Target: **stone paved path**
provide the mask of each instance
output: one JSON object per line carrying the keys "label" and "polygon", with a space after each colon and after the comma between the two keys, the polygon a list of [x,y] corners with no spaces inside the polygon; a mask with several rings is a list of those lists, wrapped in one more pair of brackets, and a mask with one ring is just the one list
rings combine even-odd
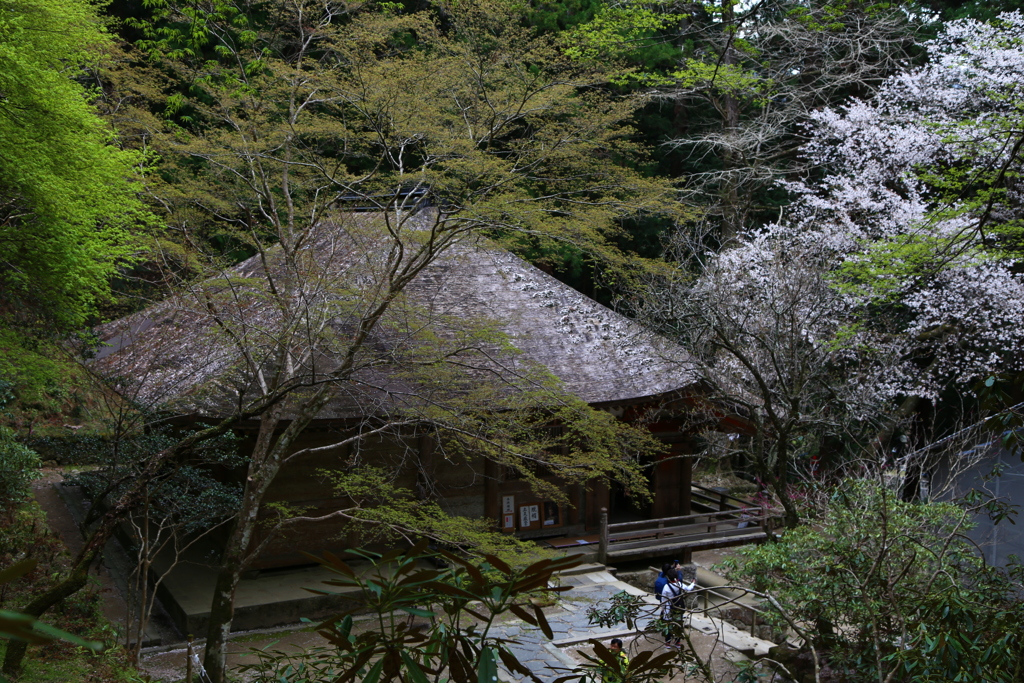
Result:
{"label": "stone paved path", "polygon": [[[562,585],[573,585],[573,590],[562,593],[558,607],[544,611],[554,636],[554,640],[548,640],[539,629],[520,621],[506,622],[496,629],[499,635],[519,641],[509,650],[542,681],[549,682],[568,674],[577,663],[560,648],[582,644],[593,638],[605,641],[614,637],[631,638],[636,632],[625,630],[625,624],[610,628],[590,626],[586,613],[589,607],[608,604],[613,596],[622,591],[644,597],[650,606],[652,615],[657,614],[657,600],[654,595],[618,580],[605,570],[561,578]],[[746,651],[763,657],[774,644],[751,636],[732,625],[700,615],[691,615],[691,628],[708,635],[717,635],[723,644],[735,650],[736,659],[745,658],[739,651]],[[499,668],[499,678],[506,683],[518,683],[527,679]],[[637,625],[642,629],[647,623],[643,621]]]}
{"label": "stone paved path", "polygon": [[[615,594],[624,591],[644,598],[656,614],[657,601],[652,594],[618,580],[608,572],[601,570],[573,576],[560,576],[561,584],[573,586],[573,590],[561,593],[558,606],[544,609],[555,639],[548,640],[540,630],[519,620],[506,621],[492,628],[491,634],[518,641],[509,650],[542,681],[549,683],[569,673],[578,663],[562,649],[584,645],[593,637],[605,642],[614,637],[620,637],[628,643],[635,633],[620,625],[610,628],[591,626],[586,615],[588,608],[608,604]],[[287,650],[293,647],[304,648],[324,643],[316,633],[297,631],[245,635],[232,641],[230,661],[233,666],[243,663],[255,663],[249,648],[270,645],[276,649]],[[715,641],[736,651],[729,653],[742,660],[742,651],[752,651],[761,656],[774,644],[755,639],[731,625],[699,615],[691,615],[691,625],[694,630],[713,637]],[[151,675],[167,680],[180,680],[184,658],[183,650],[146,653],[143,664]],[[528,679],[499,668],[499,677],[502,683],[519,683]]]}
{"label": "stone paved path", "polygon": [[[603,640],[618,636],[632,635],[633,631],[624,631],[624,626],[610,628],[591,626],[587,617],[588,608],[602,604],[607,605],[615,594],[625,591],[635,595],[650,596],[647,592],[616,580],[611,574],[605,571],[600,571],[560,578],[562,585],[573,585],[573,590],[561,594],[561,599],[557,608],[544,610],[555,639],[550,642],[540,630],[521,621],[507,622],[497,629],[499,636],[519,640],[517,644],[509,647],[510,651],[542,681],[551,681],[567,674],[575,665],[574,661],[559,648],[586,642],[592,638]],[[506,682],[516,682],[528,679],[499,669],[499,678]]]}

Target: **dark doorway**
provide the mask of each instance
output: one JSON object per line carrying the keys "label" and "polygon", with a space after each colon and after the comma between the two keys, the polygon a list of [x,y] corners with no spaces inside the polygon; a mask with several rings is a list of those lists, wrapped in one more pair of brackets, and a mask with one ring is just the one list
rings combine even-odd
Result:
{"label": "dark doorway", "polygon": [[609,488],[609,524],[645,520],[651,518],[651,507],[650,503],[628,494],[620,483],[614,481]]}

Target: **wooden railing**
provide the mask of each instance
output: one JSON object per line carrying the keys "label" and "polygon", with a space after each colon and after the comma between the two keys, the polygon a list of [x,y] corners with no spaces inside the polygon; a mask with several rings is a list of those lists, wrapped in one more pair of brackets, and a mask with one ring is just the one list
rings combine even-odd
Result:
{"label": "wooden railing", "polygon": [[766,535],[771,529],[771,517],[763,507],[751,507],[744,509],[736,509],[614,524],[609,524],[607,509],[602,507],[598,553],[598,561],[603,564],[607,563],[609,547],[614,545],[615,550],[659,545],[668,541],[675,543],[689,540],[698,541],[749,533],[758,525]]}
{"label": "wooden railing", "polygon": [[[742,602],[740,598],[728,595],[717,590],[712,586],[701,586],[698,595],[703,602],[702,613],[709,614],[713,609],[721,612],[728,608],[733,608],[749,612],[750,626],[749,631],[751,636],[757,637],[756,631],[759,616],[764,622],[763,611],[755,606]],[[656,575],[661,570],[652,566],[648,570]],[[710,600],[711,595],[721,601],[712,605]],[[722,618],[727,618],[723,613]]]}
{"label": "wooden railing", "polygon": [[736,497],[724,492],[691,483],[691,499],[697,499],[716,504],[720,511],[724,511],[730,509],[744,509],[757,506],[751,501]]}

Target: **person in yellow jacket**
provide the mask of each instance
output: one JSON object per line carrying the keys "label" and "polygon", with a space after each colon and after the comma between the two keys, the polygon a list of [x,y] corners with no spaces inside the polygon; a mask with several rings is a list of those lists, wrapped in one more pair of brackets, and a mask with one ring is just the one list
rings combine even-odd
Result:
{"label": "person in yellow jacket", "polygon": [[606,667],[602,675],[602,679],[603,683],[623,683],[623,675],[626,671],[630,661],[623,649],[623,642],[620,638],[615,638],[610,641],[609,649],[613,656],[619,660],[619,671],[615,671],[610,667]]}

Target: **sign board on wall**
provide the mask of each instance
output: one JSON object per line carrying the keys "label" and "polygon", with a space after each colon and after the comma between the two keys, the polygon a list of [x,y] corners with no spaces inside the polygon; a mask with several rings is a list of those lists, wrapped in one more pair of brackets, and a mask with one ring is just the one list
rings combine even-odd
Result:
{"label": "sign board on wall", "polygon": [[513,529],[515,525],[514,514],[503,514],[503,529]]}
{"label": "sign board on wall", "polygon": [[515,510],[515,497],[512,495],[506,495],[502,497],[502,510],[503,514],[514,514]]}
{"label": "sign board on wall", "polygon": [[[560,506],[551,501],[544,501],[530,502],[522,501],[515,505],[518,509],[518,520],[513,519],[517,531],[527,531],[540,529],[546,527],[560,527],[563,523]],[[510,513],[504,512],[502,518],[503,530],[508,530],[507,519]],[[506,501],[510,496],[503,496],[503,510]]]}

